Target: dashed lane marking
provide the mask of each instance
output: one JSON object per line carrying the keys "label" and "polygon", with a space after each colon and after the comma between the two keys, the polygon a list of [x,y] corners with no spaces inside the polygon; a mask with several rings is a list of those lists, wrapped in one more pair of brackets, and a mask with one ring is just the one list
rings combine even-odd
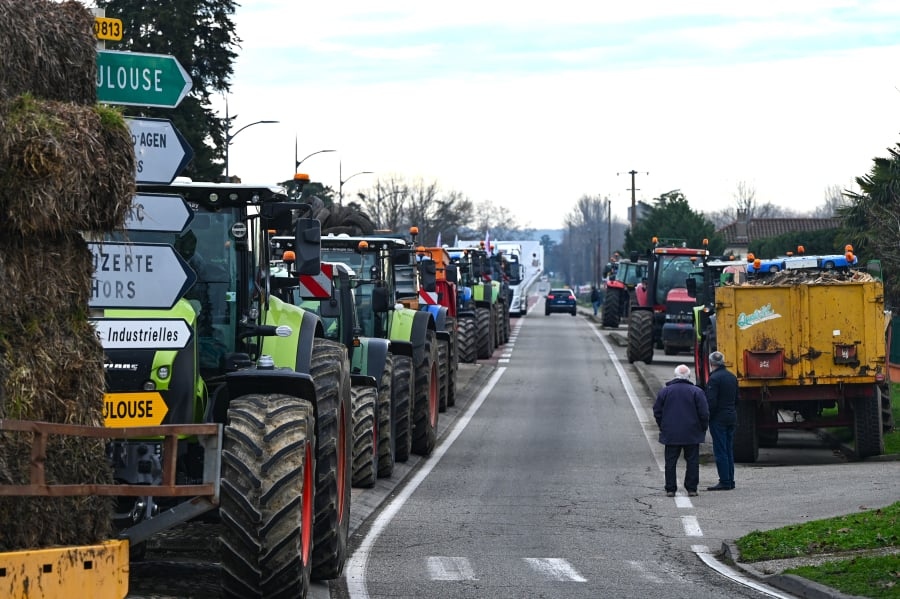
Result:
{"label": "dashed lane marking", "polygon": [[565,559],[557,558],[524,558],[524,561],[541,574],[558,581],[583,582],[588,581],[578,573]]}
{"label": "dashed lane marking", "polygon": [[431,579],[438,581],[449,581],[478,580],[475,575],[471,565],[468,559],[464,557],[455,557],[431,556],[427,558],[427,568]]}

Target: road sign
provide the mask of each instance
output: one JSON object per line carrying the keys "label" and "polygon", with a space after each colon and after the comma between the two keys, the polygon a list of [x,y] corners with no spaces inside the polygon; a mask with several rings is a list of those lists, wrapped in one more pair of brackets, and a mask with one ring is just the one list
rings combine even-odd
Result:
{"label": "road sign", "polygon": [[175,108],[192,88],[192,81],[189,75],[173,56],[167,55],[97,50],[97,78],[96,85],[98,102],[113,104],[152,107]]}
{"label": "road sign", "polygon": [[155,426],[161,424],[168,411],[167,405],[159,392],[118,393],[108,393],[104,395],[103,414],[105,426],[109,428],[120,428],[136,426]]}
{"label": "road sign", "polygon": [[105,243],[87,243],[93,255],[94,276],[89,306],[95,308],[170,309],[196,281],[196,274],[172,246],[164,244],[137,244],[109,242]]}
{"label": "road sign", "polygon": [[193,156],[193,151],[184,138],[175,128],[170,121],[163,119],[139,118],[126,118],[131,131],[136,159],[135,181],[139,184],[170,184],[189,162]]}
{"label": "road sign", "polygon": [[180,233],[193,218],[193,212],[183,198],[179,195],[140,193],[133,197],[130,211],[126,216],[124,229],[134,231],[152,231]]}
{"label": "road sign", "polygon": [[156,349],[175,350],[185,348],[190,342],[192,335],[191,329],[185,320],[176,318],[162,319],[142,319],[104,318],[89,320],[96,330],[97,336],[105,350],[132,349]]}
{"label": "road sign", "polygon": [[96,16],[93,27],[96,38],[102,40],[121,41],[123,38],[123,25],[121,19],[109,18]]}

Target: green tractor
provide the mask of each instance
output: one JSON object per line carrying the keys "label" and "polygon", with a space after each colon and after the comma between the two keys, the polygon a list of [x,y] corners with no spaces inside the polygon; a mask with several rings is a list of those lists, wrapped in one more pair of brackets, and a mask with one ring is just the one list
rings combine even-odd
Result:
{"label": "green tractor", "polygon": [[395,237],[357,237],[328,235],[322,238],[322,259],[327,262],[347,264],[356,274],[355,293],[362,336],[387,339],[393,360],[392,401],[392,417],[390,423],[380,422],[381,429],[390,426],[395,461],[406,462],[411,453],[425,456],[430,455],[436,444],[440,391],[440,367],[437,323],[430,313],[416,309],[400,288],[406,281],[398,282],[396,266],[411,264],[412,250],[405,240]]}
{"label": "green tractor", "polygon": [[487,359],[493,356],[494,349],[508,340],[508,327],[504,335],[504,322],[508,323],[508,309],[503,298],[502,283],[492,277],[492,265],[487,251],[482,248],[470,248],[449,248],[451,258],[458,268],[460,281],[458,311],[459,347],[459,360],[465,362],[473,362],[477,359]]}
{"label": "green tractor", "polygon": [[378,477],[389,477],[393,473],[395,448],[392,432],[392,400],[393,357],[389,351],[389,340],[362,335],[354,287],[358,284],[358,277],[350,267],[341,263],[323,263],[319,275],[299,275],[292,270],[296,260],[294,237],[272,237],[273,251],[272,276],[277,281],[285,281],[286,286],[277,291],[279,297],[319,316],[323,323],[326,338],[338,341],[347,348],[350,357],[351,377],[353,448],[352,455],[353,487],[373,487]]}
{"label": "green tractor", "polygon": [[[300,275],[320,272],[319,221],[301,217],[309,207],[290,201],[279,187],[180,182],[171,185],[141,186],[139,191],[181,195],[193,218],[180,231],[128,230],[131,263],[147,249],[175,251],[196,277],[186,293],[170,307],[147,309],[126,303],[96,309],[94,323],[105,349],[107,379],[106,426],[173,425],[179,436],[132,438],[127,431],[108,445],[116,480],[125,492],[117,499],[116,524],[121,536],[130,540],[135,557],[149,536],[211,511],[221,520],[222,593],[228,597],[306,595],[310,578],[328,579],[340,576],[347,558],[350,502],[350,434],[351,368],[346,347],[328,338],[320,316],[279,299],[273,288],[277,283],[267,275],[271,256],[269,230],[292,230],[298,259],[294,268]],[[219,438],[199,435],[203,423],[219,424]],[[144,271],[166,267],[161,263],[145,261]],[[170,462],[174,452],[176,468],[168,472],[160,465]],[[114,248],[117,240],[108,239],[98,246]],[[112,419],[120,413],[135,417],[129,421]],[[126,297],[130,288],[123,278],[121,292]],[[212,495],[196,496],[211,485]],[[124,278],[144,275],[122,272]]]}

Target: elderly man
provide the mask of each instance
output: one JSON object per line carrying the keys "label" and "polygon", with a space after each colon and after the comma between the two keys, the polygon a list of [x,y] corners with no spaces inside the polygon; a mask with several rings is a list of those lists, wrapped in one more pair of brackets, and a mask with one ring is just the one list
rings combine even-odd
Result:
{"label": "elderly man", "polygon": [[677,489],[676,466],[682,451],[686,464],[684,486],[688,496],[696,496],[699,483],[699,444],[705,440],[709,419],[709,409],[704,391],[690,381],[690,369],[682,363],[674,369],[675,378],[667,382],[657,395],[653,410],[655,418],[660,430],[659,442],[665,445],[665,490],[668,497],[674,497]]}
{"label": "elderly man", "polygon": [[709,354],[708,361],[710,369],[706,390],[710,414],[710,432],[719,480],[717,485],[706,488],[710,491],[731,490],[735,489],[733,441],[737,417],[736,410],[736,403],[738,395],[738,383],[735,375],[726,369],[724,355],[717,350]]}

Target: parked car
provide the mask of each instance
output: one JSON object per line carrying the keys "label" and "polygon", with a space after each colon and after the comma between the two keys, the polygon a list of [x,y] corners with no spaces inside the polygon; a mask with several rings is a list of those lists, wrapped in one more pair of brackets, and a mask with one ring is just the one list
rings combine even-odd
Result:
{"label": "parked car", "polygon": [[576,316],[576,297],[574,293],[571,289],[561,288],[550,289],[545,298],[545,316],[555,312],[569,312],[572,316]]}

